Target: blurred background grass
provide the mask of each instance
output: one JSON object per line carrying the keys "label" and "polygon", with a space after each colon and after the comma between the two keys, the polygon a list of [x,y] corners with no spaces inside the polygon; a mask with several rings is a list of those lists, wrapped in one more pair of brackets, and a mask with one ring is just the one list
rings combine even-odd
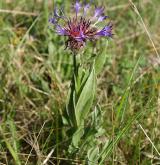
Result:
{"label": "blurred background grass", "polygon": [[[54,149],[52,155],[48,161],[48,164],[75,164],[77,160],[80,164],[84,163],[77,158],[67,156],[66,151],[67,151],[66,144],[67,139],[60,137],[62,130],[59,120],[59,115],[63,113],[72,74],[72,58],[69,51],[64,49],[64,39],[54,34],[48,27],[48,19],[53,10],[53,6],[54,2],[64,5],[69,13],[69,7],[72,2],[60,0],[55,1],[49,0],[1,0],[0,3],[0,164],[14,165],[15,164],[27,164],[31,165],[40,164],[44,161],[49,153]],[[155,50],[159,51],[160,33],[160,0],[138,0],[132,1],[138,10],[140,15],[139,16],[133,8],[133,4],[126,0],[106,0],[98,1],[94,0],[96,4],[104,4],[106,13],[113,20],[115,37],[110,41],[106,52],[107,58],[105,66],[102,73],[98,77],[98,87],[95,102],[99,104],[105,113],[104,118],[104,126],[108,139],[113,138],[118,130],[124,127],[134,114],[142,111],[143,115],[139,120],[135,122],[127,133],[114,148],[111,157],[106,158],[106,164],[139,164],[143,165],[150,164],[160,164],[160,155],[157,150],[160,150],[160,97],[159,93],[160,73],[160,59]],[[83,55],[84,61],[89,60],[90,53],[95,56],[101,53],[105,44],[106,40],[102,39],[94,49],[92,44],[88,43]],[[123,107],[121,116],[118,120],[116,117],[117,108],[121,103]],[[140,17],[141,16],[149,32],[149,37]],[[153,47],[150,38],[154,41],[155,47]],[[131,79],[132,73],[134,77]]]}

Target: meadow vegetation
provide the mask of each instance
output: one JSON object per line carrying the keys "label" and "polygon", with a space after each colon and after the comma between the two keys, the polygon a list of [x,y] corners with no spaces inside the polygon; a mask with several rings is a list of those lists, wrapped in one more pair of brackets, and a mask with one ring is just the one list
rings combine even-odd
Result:
{"label": "meadow vegetation", "polygon": [[[101,135],[96,137],[96,143],[90,133],[81,139],[79,148],[71,154],[69,151],[69,147],[73,134],[69,130],[68,126],[63,124],[64,109],[65,109],[73,71],[72,56],[69,50],[65,50],[65,39],[54,34],[54,32],[48,28],[48,19],[53,10],[54,2],[64,5],[67,12],[70,12],[70,6],[73,2],[69,0],[1,0],[0,3],[0,165],[39,165],[62,164],[66,165],[75,164],[89,164],[94,165],[98,164],[147,165],[153,164],[156,165],[160,164],[160,59],[159,55],[160,31],[160,0],[100,0],[102,1],[95,0],[95,4],[104,5],[106,11],[113,23],[113,27],[114,37],[108,41],[104,38],[95,44],[88,43],[82,53],[82,58],[84,63],[84,67],[88,67],[91,59],[100,55],[105,55],[105,64],[102,70],[97,77],[97,88],[96,93],[90,113],[85,121],[86,132],[92,122],[96,131],[101,130]],[[98,143],[99,141],[98,149],[88,148]],[[98,105],[98,112],[94,107]],[[95,111],[97,116],[94,119]],[[100,121],[97,119],[100,114]]]}

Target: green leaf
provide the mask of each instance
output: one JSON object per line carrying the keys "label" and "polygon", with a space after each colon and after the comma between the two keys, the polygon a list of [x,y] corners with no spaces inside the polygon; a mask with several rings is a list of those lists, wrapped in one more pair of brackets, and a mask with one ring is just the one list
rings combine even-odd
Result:
{"label": "green leaf", "polygon": [[97,55],[96,59],[95,60],[95,70],[96,74],[99,74],[101,72],[106,61],[107,54],[104,52],[100,53],[102,54]]}
{"label": "green leaf", "polygon": [[72,140],[72,144],[73,142],[74,147],[78,148],[78,144],[80,140],[84,133],[84,128],[82,127],[84,126],[78,128],[78,129],[74,134]]}
{"label": "green leaf", "polygon": [[12,119],[10,117],[7,121],[8,125],[9,123],[10,130],[12,137],[12,142],[13,144],[12,145],[14,149],[14,150],[17,154],[19,151],[19,143],[17,137],[17,132],[16,127]]}
{"label": "green leaf", "polygon": [[[75,114],[75,93],[73,85],[72,87],[73,84],[71,86],[70,92],[69,90],[69,95],[67,100],[68,104],[66,107],[66,114],[67,112],[66,120],[68,117],[68,121],[72,127],[77,127],[77,122]],[[73,82],[73,80],[71,81]]]}
{"label": "green leaf", "polygon": [[96,147],[94,147],[88,150],[87,157],[88,155],[88,161],[89,159],[88,163],[89,165],[93,165],[97,164],[98,155],[99,153],[99,149],[97,145]]}
{"label": "green leaf", "polygon": [[75,80],[76,93],[77,97],[79,96],[82,90],[89,75],[90,74],[89,71],[82,68],[79,68],[78,73],[78,75]]}
{"label": "green leaf", "polygon": [[9,142],[5,135],[5,133],[4,133],[2,128],[0,125],[0,133],[2,136],[7,148],[9,151],[15,162],[15,165],[21,165],[21,163],[16,150],[17,150],[17,146],[15,145],[15,141],[12,143],[14,143],[12,148],[11,142]]}
{"label": "green leaf", "polygon": [[80,94],[78,100],[77,98],[77,103],[75,107],[75,113],[78,127],[79,126],[84,122],[84,120],[87,116],[89,111],[90,111],[93,101],[95,93],[96,79],[95,75],[95,71],[94,66],[93,66],[92,70]]}

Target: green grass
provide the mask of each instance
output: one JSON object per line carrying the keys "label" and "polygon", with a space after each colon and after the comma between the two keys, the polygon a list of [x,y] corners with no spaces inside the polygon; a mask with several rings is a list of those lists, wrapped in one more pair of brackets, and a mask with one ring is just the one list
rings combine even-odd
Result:
{"label": "green grass", "polygon": [[[82,141],[82,146],[73,154],[68,153],[68,147],[72,138],[68,127],[62,124],[62,118],[67,100],[70,83],[72,76],[72,57],[69,51],[64,49],[64,41],[63,37],[59,37],[48,28],[48,18],[53,9],[53,1],[48,0],[44,1],[21,0],[11,1],[0,1],[0,164],[13,165],[40,165],[47,161],[46,165],[55,164],[87,164],[86,154],[99,160],[99,164],[127,164],[131,165],[136,164],[143,165],[158,164],[160,161],[160,100],[160,60],[155,50],[159,51],[160,33],[159,27],[160,25],[160,4],[159,0],[137,0],[133,1],[138,10],[140,15],[138,15],[129,1],[123,0],[101,0],[106,7],[106,12],[110,17],[114,24],[114,36],[113,40],[109,40],[108,45],[106,50],[106,40],[103,39],[97,43],[96,47],[88,43],[83,52],[83,57],[84,67],[87,68],[90,61],[90,55],[95,56],[107,54],[104,67],[97,77],[97,89],[93,107],[91,111],[94,113],[94,106],[98,104],[102,112],[102,122],[98,121],[103,129],[103,136],[98,136],[100,152],[98,156],[97,150],[82,148],[87,145],[90,146],[96,144],[91,135],[93,132],[88,132],[87,136]],[[69,11],[70,1],[54,0],[58,3],[64,2],[65,9]],[[93,114],[90,114],[86,122],[86,131],[91,119]],[[101,2],[95,0],[96,4],[101,4]],[[17,11],[25,11],[25,13],[21,13]],[[152,39],[154,46],[151,42]]]}

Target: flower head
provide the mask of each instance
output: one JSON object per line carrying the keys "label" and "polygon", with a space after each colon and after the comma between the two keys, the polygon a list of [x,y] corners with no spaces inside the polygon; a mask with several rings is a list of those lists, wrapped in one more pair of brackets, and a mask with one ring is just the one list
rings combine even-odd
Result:
{"label": "flower head", "polygon": [[[55,7],[53,15],[49,20],[49,23],[54,26],[53,27],[54,31],[59,35],[63,36],[67,36],[68,40],[66,42],[66,47],[67,47],[73,51],[76,51],[85,46],[86,41],[92,41],[97,39],[101,37],[112,37],[112,25],[111,23],[107,23],[103,22],[109,17],[105,15],[104,14],[104,7],[95,7],[93,12],[93,7],[89,4],[81,4],[79,0],[76,0],[74,5],[73,6],[74,11],[75,15],[71,14],[70,16],[66,16],[61,8],[59,11],[57,7]],[[99,27],[99,22],[104,23],[103,27]]]}

